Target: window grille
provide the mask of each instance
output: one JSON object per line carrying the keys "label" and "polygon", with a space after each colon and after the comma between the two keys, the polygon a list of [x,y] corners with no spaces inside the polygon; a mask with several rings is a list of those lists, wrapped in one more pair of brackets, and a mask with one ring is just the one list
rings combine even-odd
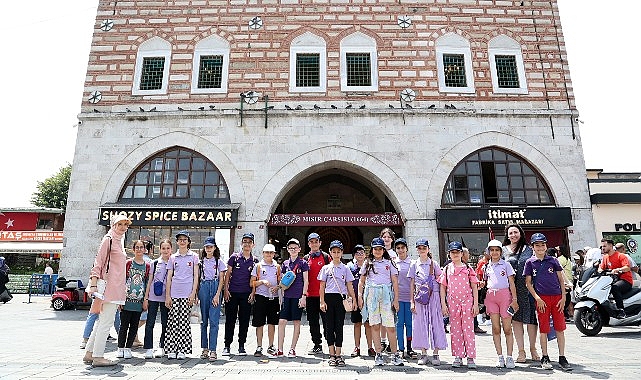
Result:
{"label": "window grille", "polygon": [[347,86],[362,87],[371,86],[371,58],[369,53],[346,53],[347,77]]}
{"label": "window grille", "polygon": [[516,57],[512,55],[496,55],[495,58],[496,68],[496,72],[498,83],[499,88],[520,88],[517,65],[516,61]]}
{"label": "window grille", "polygon": [[205,56],[200,56],[200,67],[198,81],[198,88],[221,88],[222,83],[223,61],[223,55],[207,55]]}
{"label": "window grille", "polygon": [[443,54],[443,63],[445,82],[446,87],[467,87],[465,68],[465,62],[463,54]]}
{"label": "window grille", "polygon": [[320,54],[300,54],[296,54],[296,87],[320,87]]}
{"label": "window grille", "polygon": [[163,57],[144,57],[143,60],[143,64],[141,77],[140,84],[140,90],[157,90],[162,89],[165,58]]}

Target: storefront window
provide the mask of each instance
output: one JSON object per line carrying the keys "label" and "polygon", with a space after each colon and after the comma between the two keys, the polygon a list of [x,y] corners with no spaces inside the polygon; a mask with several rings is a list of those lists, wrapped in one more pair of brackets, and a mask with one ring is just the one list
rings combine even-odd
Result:
{"label": "storefront window", "polygon": [[486,148],[469,155],[456,166],[448,179],[442,201],[444,206],[475,205],[554,205],[549,188],[541,176],[527,162],[515,155],[497,148]]}

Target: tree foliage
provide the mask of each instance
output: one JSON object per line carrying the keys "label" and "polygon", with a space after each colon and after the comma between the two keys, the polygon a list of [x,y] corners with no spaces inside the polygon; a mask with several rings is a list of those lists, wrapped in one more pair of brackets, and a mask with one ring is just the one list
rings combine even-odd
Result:
{"label": "tree foliage", "polygon": [[43,181],[38,181],[37,187],[37,191],[32,194],[31,203],[39,207],[55,208],[66,209],[67,199],[69,187],[71,171],[71,163],[59,169],[58,173],[57,173]]}

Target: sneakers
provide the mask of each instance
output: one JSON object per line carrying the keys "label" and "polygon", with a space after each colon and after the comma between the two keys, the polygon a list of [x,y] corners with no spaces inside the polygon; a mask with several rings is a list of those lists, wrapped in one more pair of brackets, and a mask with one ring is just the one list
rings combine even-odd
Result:
{"label": "sneakers", "polygon": [[245,350],[244,346],[239,346],[238,353],[239,356],[246,356],[247,354],[246,350]]}
{"label": "sneakers", "polygon": [[506,365],[506,363],[503,355],[499,355],[497,361],[496,367],[499,368],[504,368]]}
{"label": "sneakers", "polygon": [[116,358],[124,358],[124,348],[118,348],[117,351]]}
{"label": "sneakers", "polygon": [[132,357],[132,353],[130,348],[124,348],[123,351],[123,358],[126,359],[131,359]]}
{"label": "sneakers", "polygon": [[[296,352],[294,348],[291,348],[287,355],[288,358],[296,358]],[[282,351],[278,351],[278,355],[281,356],[283,355],[283,353]]]}
{"label": "sneakers", "polygon": [[322,354],[322,346],[319,344],[315,344],[314,346],[309,352],[310,355]]}
{"label": "sneakers", "polygon": [[475,362],[473,358],[467,358],[467,368],[470,369],[476,369],[477,367]]}
{"label": "sneakers", "polygon": [[256,349],[256,350],[253,355],[255,357],[261,357],[262,355],[262,346],[258,346]]}
{"label": "sneakers", "polygon": [[558,361],[561,368],[565,371],[572,371],[573,369],[567,360],[565,356],[560,356]]}
{"label": "sneakers", "polygon": [[356,346],[351,354],[351,357],[356,357],[360,356],[360,348],[357,347]]}
{"label": "sneakers", "polygon": [[442,363],[440,361],[439,355],[433,355],[431,360],[431,364],[434,366],[438,366]]}
{"label": "sneakers", "polygon": [[111,336],[112,335],[108,335],[107,339],[108,341],[112,341],[116,340],[116,338]]}
{"label": "sneakers", "polygon": [[147,359],[153,359],[155,355],[154,354],[154,350],[152,349],[147,349],[144,355],[144,358]]}
{"label": "sneakers", "polygon": [[486,333],[486,331],[478,326],[477,325],[474,329],[474,333],[477,334],[482,334]]}
{"label": "sneakers", "polygon": [[87,344],[87,340],[84,340],[84,338],[80,345],[80,349],[85,349]]}
{"label": "sneakers", "polygon": [[176,357],[178,360],[182,360],[186,359],[186,355],[184,353],[180,352],[179,352]]}
{"label": "sneakers", "polygon": [[168,353],[167,356],[168,359],[175,359],[177,358],[177,354],[175,353]]}
{"label": "sneakers", "polygon": [[375,365],[378,366],[383,366],[385,363],[384,359],[382,355],[382,353],[376,353],[375,360]]}
{"label": "sneakers", "polygon": [[375,352],[374,348],[368,348],[368,356],[370,357],[374,357],[376,356],[376,352]]}
{"label": "sneakers", "polygon": [[268,357],[269,355],[273,355],[277,353],[279,351],[272,345],[270,345],[267,350]]}
{"label": "sneakers", "polygon": [[155,352],[155,357],[158,358],[162,358],[165,354],[164,348],[158,348]]}
{"label": "sneakers", "polygon": [[452,363],[452,367],[455,368],[460,368],[462,364],[462,358],[458,357],[455,357],[454,361]]}
{"label": "sneakers", "polygon": [[624,310],[623,309],[619,309],[616,316],[617,319],[625,319],[627,316]]}
{"label": "sneakers", "polygon": [[410,359],[416,359],[418,358],[418,354],[414,351],[412,349],[408,349],[406,353],[406,357]]}
{"label": "sneakers", "polygon": [[553,368],[549,358],[549,356],[545,355],[541,357],[541,365],[542,369],[548,370],[552,370]]}
{"label": "sneakers", "polygon": [[[268,349],[268,355],[266,355],[270,358],[276,359],[278,358],[282,358],[284,355],[283,351],[277,350],[275,352],[271,353],[270,354]],[[290,350],[290,354],[292,351],[294,350]],[[294,354],[295,356],[295,351]]]}
{"label": "sneakers", "polygon": [[417,363],[419,365],[427,365],[429,361],[428,356],[426,355],[421,355]]}
{"label": "sneakers", "polygon": [[391,363],[396,366],[402,366],[404,365],[403,360],[401,357],[400,353],[396,352],[398,353],[394,354],[391,360]]}
{"label": "sneakers", "polygon": [[505,363],[505,367],[509,369],[514,369],[515,367],[515,363],[514,359],[510,356],[507,356],[506,359]]}
{"label": "sneakers", "polygon": [[222,353],[221,355],[224,356],[228,356],[232,355],[230,353],[230,347],[227,346],[223,348]]}

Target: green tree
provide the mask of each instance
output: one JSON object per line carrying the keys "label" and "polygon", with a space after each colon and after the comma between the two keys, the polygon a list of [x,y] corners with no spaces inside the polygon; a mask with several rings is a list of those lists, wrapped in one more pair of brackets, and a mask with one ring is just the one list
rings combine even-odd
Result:
{"label": "green tree", "polygon": [[41,207],[66,209],[70,178],[72,168],[70,163],[60,169],[57,173],[43,181],[38,181],[37,187],[37,191],[32,194],[31,203],[37,206]]}

